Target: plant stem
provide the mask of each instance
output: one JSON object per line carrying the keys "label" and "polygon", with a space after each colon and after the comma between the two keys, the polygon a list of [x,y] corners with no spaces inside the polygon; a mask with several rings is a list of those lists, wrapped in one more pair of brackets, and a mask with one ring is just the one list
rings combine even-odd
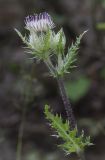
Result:
{"label": "plant stem", "polygon": [[[68,119],[70,126],[71,131],[72,129],[76,128],[76,122],[72,109],[71,105],[65,90],[63,78],[62,77],[58,77],[56,78],[57,80],[60,92],[64,105]],[[56,71],[51,62],[49,58],[45,63],[46,63],[46,64],[53,76],[56,75]]]}
{"label": "plant stem", "polygon": [[60,92],[64,105],[68,119],[70,126],[71,131],[72,129],[76,128],[76,122],[72,109],[71,105],[65,90],[63,78],[61,77],[57,77],[57,80]]}
{"label": "plant stem", "polygon": [[49,70],[53,76],[54,77],[56,73],[56,71],[50,59],[49,58],[45,61],[44,61]]}
{"label": "plant stem", "polygon": [[18,137],[17,147],[16,160],[21,160],[22,154],[22,142],[24,130],[25,120],[26,110],[27,106],[24,105],[23,107],[22,114],[21,123],[19,128]]}

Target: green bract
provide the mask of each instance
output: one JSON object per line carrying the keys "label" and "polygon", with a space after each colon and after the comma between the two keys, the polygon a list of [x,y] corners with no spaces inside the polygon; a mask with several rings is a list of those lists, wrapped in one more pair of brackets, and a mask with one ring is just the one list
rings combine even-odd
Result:
{"label": "green bract", "polygon": [[31,54],[32,54],[32,56],[38,60],[45,60],[50,56],[52,52],[51,51],[51,45],[52,35],[52,31],[50,30],[47,31],[47,33],[42,33],[44,32],[40,33],[40,34],[33,31],[31,31],[29,35],[27,36],[29,37],[26,37],[22,36],[22,35],[19,31],[15,29],[18,34],[25,44],[26,44],[27,48],[27,52]]}
{"label": "green bract", "polygon": [[[32,57],[38,59],[36,60],[41,60],[45,62],[49,69],[52,76],[53,75],[55,77],[59,76],[63,76],[65,73],[69,73],[71,69],[75,67],[74,63],[76,60],[77,53],[79,48],[81,38],[82,38],[85,33],[85,32],[79,36],[76,40],[76,42],[69,47],[67,53],[65,53],[65,49],[66,41],[65,35],[62,29],[56,33],[50,29],[49,29],[45,32],[40,32],[30,31],[29,35],[27,36],[22,36],[22,35],[16,28],[15,30],[18,34],[22,40],[26,45],[27,51],[28,53],[32,54]],[[56,61],[54,65],[51,58],[56,57],[54,58]]]}
{"label": "green bract", "polygon": [[53,34],[51,46],[54,53],[52,54],[55,54],[57,56],[60,54],[64,54],[64,52],[66,41],[65,35],[63,31],[63,29],[62,29],[56,34],[54,31]]}

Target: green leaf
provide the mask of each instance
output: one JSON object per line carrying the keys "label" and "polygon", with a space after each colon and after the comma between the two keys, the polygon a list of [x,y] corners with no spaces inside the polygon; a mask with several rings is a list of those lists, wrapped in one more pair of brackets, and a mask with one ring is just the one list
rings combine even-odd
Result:
{"label": "green leaf", "polygon": [[79,78],[75,80],[67,82],[66,82],[65,86],[66,84],[66,90],[68,95],[72,101],[76,102],[77,101],[84,96],[85,96],[89,89],[91,85],[91,81],[88,77],[84,76],[79,76]]}
{"label": "green leaf", "polygon": [[103,79],[105,79],[105,68],[102,68],[100,72],[100,77]]}
{"label": "green leaf", "polygon": [[73,69],[72,65],[73,67],[75,60],[76,62],[77,56],[77,52],[79,48],[80,42],[83,36],[86,32],[87,31],[83,32],[83,34],[81,34],[78,38],[77,36],[76,41],[73,45],[73,42],[71,46],[68,50],[68,52],[64,60],[65,61],[64,66],[65,73],[69,68],[71,68],[72,67]]}
{"label": "green leaf", "polygon": [[82,33],[78,38],[77,36],[76,41],[73,45],[73,42],[70,48],[68,48],[68,52],[64,57],[63,55],[62,62],[62,66],[59,66],[60,63],[59,62],[57,67],[56,67],[58,75],[65,75],[63,74],[68,73],[71,71],[69,70],[75,67],[74,63],[77,59],[77,55],[80,43],[81,40],[83,36],[87,31],[85,31],[84,33],[83,31],[83,35]]}
{"label": "green leaf", "polygon": [[104,22],[102,23],[98,23],[96,26],[97,29],[101,30],[105,30],[105,23]]}
{"label": "green leaf", "polygon": [[90,137],[84,137],[84,134],[78,135],[78,132],[76,128],[74,130],[70,130],[70,126],[68,121],[64,122],[61,116],[58,116],[58,114],[54,115],[52,113],[49,109],[49,106],[47,105],[45,105],[45,110],[44,112],[47,120],[48,119],[50,121],[50,125],[54,130],[55,128],[56,134],[55,136],[62,139],[63,140],[63,144],[59,145],[59,147],[60,147],[67,153],[65,154],[75,153],[80,154],[84,150],[86,146],[93,145],[90,142]]}

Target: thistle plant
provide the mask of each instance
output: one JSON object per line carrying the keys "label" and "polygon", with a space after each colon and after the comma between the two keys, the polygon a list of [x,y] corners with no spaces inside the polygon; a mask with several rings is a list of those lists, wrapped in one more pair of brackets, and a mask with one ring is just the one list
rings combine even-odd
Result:
{"label": "thistle plant", "polygon": [[25,29],[28,30],[28,35],[23,36],[16,28],[15,30],[22,40],[23,42],[26,46],[26,52],[31,54],[31,57],[36,59],[38,61],[43,61],[48,68],[50,72],[50,75],[56,79],[58,84],[61,95],[67,115],[67,120],[65,123],[62,118],[62,117],[57,115],[56,113],[55,117],[51,111],[50,111],[48,106],[45,107],[45,114],[46,118],[50,121],[51,126],[56,130],[57,134],[56,136],[62,138],[64,142],[65,143],[61,145],[64,150],[65,150],[67,154],[69,154],[73,152],[77,153],[79,155],[84,150],[85,146],[91,145],[89,137],[85,137],[83,133],[78,135],[78,131],[76,122],[71,105],[65,90],[64,83],[63,79],[65,75],[66,74],[71,72],[71,69],[75,67],[74,62],[76,61],[77,57],[78,50],[79,48],[80,42],[85,32],[78,37],[76,39],[75,43],[71,43],[73,44],[67,49],[67,53],[65,53],[66,51],[65,47],[66,43],[66,38],[62,28],[56,34],[54,30],[55,26],[55,25],[52,20],[50,15],[48,13],[44,12],[45,13],[41,13],[38,15],[36,14],[26,17],[25,22]]}

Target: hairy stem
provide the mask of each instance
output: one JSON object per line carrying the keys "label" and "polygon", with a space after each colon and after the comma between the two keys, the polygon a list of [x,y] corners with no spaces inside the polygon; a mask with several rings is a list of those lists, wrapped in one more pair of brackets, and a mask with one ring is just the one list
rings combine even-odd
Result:
{"label": "hairy stem", "polygon": [[[63,78],[61,77],[56,77],[58,84],[60,92],[64,105],[68,119],[70,126],[71,130],[75,128],[76,128],[76,122],[72,109],[71,105],[65,90]],[[46,64],[53,76],[56,75],[56,71],[51,62],[49,58],[46,63]]]}
{"label": "hairy stem", "polygon": [[73,112],[71,105],[65,90],[63,78],[62,77],[58,77],[57,80],[60,92],[64,105],[68,119],[70,126],[71,130],[75,128],[76,128],[76,122]]}

